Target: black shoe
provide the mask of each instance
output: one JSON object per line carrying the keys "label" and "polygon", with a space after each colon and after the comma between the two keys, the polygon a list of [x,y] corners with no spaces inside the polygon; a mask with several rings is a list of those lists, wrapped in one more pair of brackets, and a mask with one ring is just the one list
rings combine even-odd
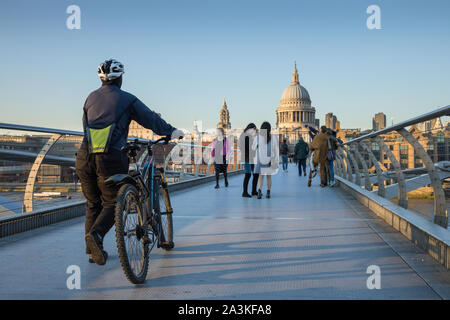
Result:
{"label": "black shoe", "polygon": [[[92,254],[89,254],[89,263],[95,263],[95,262],[92,257]],[[105,260],[107,260],[108,256],[107,252],[105,251],[103,251],[103,252],[105,256]]]}
{"label": "black shoe", "polygon": [[270,198],[270,190],[267,190],[266,197],[266,198]]}
{"label": "black shoe", "polygon": [[228,181],[226,179],[225,181],[225,187],[228,187],[229,185]]}
{"label": "black shoe", "polygon": [[251,195],[249,193],[245,192],[242,194],[242,197],[251,198]]}
{"label": "black shoe", "polygon": [[257,196],[258,194],[258,192],[256,191],[252,191],[252,195],[251,193],[252,196]]}
{"label": "black shoe", "polygon": [[99,234],[95,232],[91,232],[86,235],[85,238],[87,245],[88,250],[90,250],[92,258],[92,259],[95,263],[99,265],[103,265],[106,263],[107,255],[105,251],[103,249],[103,245],[102,240]]}
{"label": "black shoe", "polygon": [[218,189],[220,187],[218,186],[220,185],[216,184],[215,189]]}
{"label": "black shoe", "polygon": [[258,199],[262,199],[262,193],[260,189],[258,189],[257,199],[258,197]]}

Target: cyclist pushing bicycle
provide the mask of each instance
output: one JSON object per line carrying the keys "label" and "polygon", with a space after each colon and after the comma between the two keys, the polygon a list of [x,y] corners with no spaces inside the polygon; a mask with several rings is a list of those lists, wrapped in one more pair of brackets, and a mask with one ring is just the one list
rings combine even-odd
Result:
{"label": "cyclist pushing bicycle", "polygon": [[107,254],[103,247],[103,238],[115,223],[116,200],[119,189],[123,184],[120,180],[115,183],[108,183],[107,179],[116,175],[128,175],[129,167],[130,148],[127,140],[130,122],[134,120],[144,127],[153,131],[158,135],[178,139],[182,138],[183,133],[164,121],[158,114],[151,110],[137,98],[133,95],[121,89],[124,68],[123,64],[111,58],[98,66],[98,75],[102,82],[102,86],[90,94],[86,100],[83,109],[83,122],[84,138],[76,157],[76,171],[81,183],[83,193],[86,199],[85,237],[86,245],[86,252],[89,256],[89,261],[103,266],[107,259]]}

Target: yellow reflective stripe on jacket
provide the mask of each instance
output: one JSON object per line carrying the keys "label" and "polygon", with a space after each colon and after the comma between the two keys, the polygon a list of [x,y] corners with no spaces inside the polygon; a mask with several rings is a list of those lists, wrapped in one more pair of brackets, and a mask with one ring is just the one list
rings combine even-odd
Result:
{"label": "yellow reflective stripe on jacket", "polygon": [[100,129],[95,129],[89,128],[90,134],[90,139],[92,151],[94,153],[100,153],[105,152],[106,147],[108,142],[108,138],[110,137],[110,133],[112,125],[108,125],[110,126]]}

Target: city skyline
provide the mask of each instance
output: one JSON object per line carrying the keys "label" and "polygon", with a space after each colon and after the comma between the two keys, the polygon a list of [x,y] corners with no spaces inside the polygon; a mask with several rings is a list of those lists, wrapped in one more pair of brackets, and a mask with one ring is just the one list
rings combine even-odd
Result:
{"label": "city skyline", "polygon": [[[432,1],[425,4],[402,1],[348,1],[342,6],[330,1],[320,5],[312,1],[286,1],[282,4],[263,1],[218,3],[202,2],[190,5],[178,0],[170,4],[136,1],[131,7],[121,3],[76,1],[81,10],[81,30],[67,30],[66,25],[68,1],[49,1],[43,4],[18,1],[0,4],[0,33],[5,50],[0,51],[0,58],[6,62],[0,82],[2,98],[2,122],[80,130],[83,103],[88,94],[100,85],[96,72],[96,66],[106,58],[114,57],[125,64],[124,89],[134,94],[175,126],[191,130],[194,120],[202,120],[204,128],[215,128],[221,104],[225,96],[234,128],[244,128],[249,121],[259,124],[266,119],[275,125],[280,94],[290,82],[293,62],[297,61],[300,83],[309,89],[319,119],[324,123],[325,114],[333,112],[341,122],[341,128],[372,128],[371,119],[376,112],[387,114],[387,125],[407,119],[413,114],[423,113],[448,104],[450,100],[449,62],[447,56],[449,48],[450,23],[446,17],[450,4],[445,1]],[[366,27],[367,7],[374,3],[381,7],[382,30],[370,30]],[[135,17],[124,24],[119,17]],[[109,23],[109,17],[117,17],[113,24]]]}

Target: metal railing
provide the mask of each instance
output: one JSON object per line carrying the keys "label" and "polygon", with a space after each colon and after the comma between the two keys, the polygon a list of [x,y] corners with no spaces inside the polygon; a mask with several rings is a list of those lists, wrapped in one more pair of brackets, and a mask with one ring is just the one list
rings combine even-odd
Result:
{"label": "metal railing", "polygon": [[355,138],[340,145],[337,151],[337,158],[335,162],[335,169],[338,176],[380,196],[390,200],[395,199],[400,207],[407,208],[409,203],[408,194],[429,187],[429,198],[433,199],[433,222],[445,228],[448,228],[448,215],[447,202],[445,194],[449,189],[450,167],[450,136],[449,123],[442,125],[441,117],[450,116],[450,106],[446,106],[436,110],[386,128]]}
{"label": "metal railing", "polygon": [[[0,123],[0,129],[19,131],[17,134],[0,134],[0,217],[10,216],[21,213],[26,213],[56,205],[83,200],[81,189],[75,170],[75,154],[82,142],[83,132],[13,124]],[[154,146],[154,157],[158,164],[164,167],[169,183],[179,182],[214,175],[213,159],[210,155],[212,148],[210,144],[204,143],[199,144],[194,141],[181,141],[171,144]],[[241,171],[243,167],[239,160],[240,154],[239,148],[232,148],[228,165],[229,172]],[[137,161],[142,162],[146,157],[147,150],[143,149],[138,155]],[[137,139],[141,141],[149,141],[145,139]],[[136,139],[130,136],[129,140]]]}

